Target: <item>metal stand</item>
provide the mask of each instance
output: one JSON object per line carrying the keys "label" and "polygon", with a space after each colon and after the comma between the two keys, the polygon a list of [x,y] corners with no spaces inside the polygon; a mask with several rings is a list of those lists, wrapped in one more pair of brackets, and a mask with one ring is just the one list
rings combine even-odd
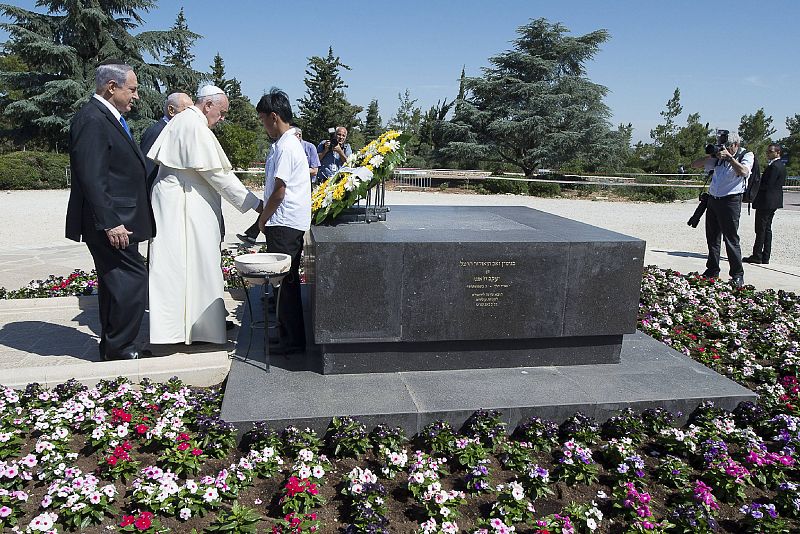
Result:
{"label": "metal stand", "polygon": [[[269,329],[275,329],[280,340],[281,336],[279,325],[279,307],[282,283],[283,278],[290,273],[288,272],[283,273],[273,273],[243,276],[239,275],[245,290],[245,300],[247,305],[250,318],[250,332],[247,349],[245,355],[245,360],[247,360],[251,346],[253,337],[253,331],[256,329],[263,329],[264,333],[264,349],[266,368],[268,372],[270,366],[269,343]],[[263,303],[263,320],[254,320],[253,309],[250,293],[248,289],[248,279],[264,280],[261,284],[263,291],[261,299]],[[275,295],[276,306],[275,313],[275,321],[271,326],[268,321],[268,293]],[[272,290],[268,291],[271,286]]]}

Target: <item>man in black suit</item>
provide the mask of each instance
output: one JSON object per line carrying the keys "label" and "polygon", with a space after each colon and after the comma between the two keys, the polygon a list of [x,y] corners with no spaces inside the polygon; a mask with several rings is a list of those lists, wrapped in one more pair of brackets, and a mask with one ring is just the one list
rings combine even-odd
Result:
{"label": "man in black suit", "polygon": [[[146,155],[169,120],[182,111],[193,104],[191,97],[185,93],[176,92],[170,94],[167,98],[164,104],[164,114],[162,118],[146,129],[141,138],[140,146],[142,154]],[[146,158],[148,192],[150,191],[157,175],[158,171],[158,165]]]}
{"label": "man in black suit", "polygon": [[143,256],[137,251],[138,243],[153,238],[155,230],[146,184],[145,159],[133,138],[122,114],[130,111],[133,101],[139,99],[137,77],[130,66],[112,61],[98,67],[95,76],[96,92],[76,114],[70,126],[70,162],[72,182],[66,221],[66,237],[76,241],[84,241],[93,257],[98,277],[98,300],[101,326],[100,353],[104,360],[137,359],[140,351],[134,344],[144,314],[147,296],[147,272]]}
{"label": "man in black suit", "polygon": [[781,147],[776,144],[770,144],[767,149],[767,158],[769,162],[763,173],[756,197],[752,204],[755,209],[755,231],[756,235],[752,255],[743,259],[744,262],[758,264],[768,264],[771,253],[772,233],[771,226],[776,210],[783,207],[783,188],[786,178],[786,172],[784,164],[780,161]]}

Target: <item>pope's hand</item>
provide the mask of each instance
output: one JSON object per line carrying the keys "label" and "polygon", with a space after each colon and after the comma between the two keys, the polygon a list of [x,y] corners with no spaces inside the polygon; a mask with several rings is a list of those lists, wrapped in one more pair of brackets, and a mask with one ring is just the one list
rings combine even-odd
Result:
{"label": "pope's hand", "polygon": [[111,245],[115,248],[122,249],[126,248],[129,244],[129,237],[133,232],[127,230],[123,224],[105,231]]}

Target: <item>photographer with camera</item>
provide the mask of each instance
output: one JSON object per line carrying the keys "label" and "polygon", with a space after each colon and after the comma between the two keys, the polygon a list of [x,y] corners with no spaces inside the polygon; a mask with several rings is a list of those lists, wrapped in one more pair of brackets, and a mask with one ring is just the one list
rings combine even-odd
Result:
{"label": "photographer with camera", "polygon": [[346,128],[340,126],[329,129],[330,138],[319,143],[317,150],[320,162],[320,166],[316,181],[319,183],[323,182],[335,174],[340,168],[344,166],[346,160],[353,153],[350,145],[346,143],[348,132]]}
{"label": "photographer with camera", "polygon": [[711,183],[708,190],[706,220],[706,236],[709,253],[703,277],[718,278],[720,271],[720,237],[724,238],[730,269],[731,281],[738,287],[744,286],[744,274],[738,229],[743,195],[747,186],[747,181],[754,163],[754,154],[740,146],[741,141],[739,134],[717,129],[717,143],[706,147],[706,156],[693,161],[692,167],[705,169],[706,173],[711,173]]}

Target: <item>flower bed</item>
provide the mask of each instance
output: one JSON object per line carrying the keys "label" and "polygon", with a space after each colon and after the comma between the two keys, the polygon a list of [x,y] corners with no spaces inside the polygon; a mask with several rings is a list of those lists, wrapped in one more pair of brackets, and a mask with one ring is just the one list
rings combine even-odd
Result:
{"label": "flower bed", "polygon": [[733,288],[725,283],[648,267],[643,281],[639,328],[762,394],[758,404],[744,403],[731,413],[705,403],[679,426],[674,415],[656,408],[640,414],[624,410],[603,425],[580,413],[559,425],[538,419],[525,420],[509,437],[498,412],[477,411],[461,430],[436,421],[410,440],[400,430],[381,425],[373,430],[346,416],[333,420],[325,436],[292,427],[280,431],[257,424],[236,449],[235,430],[219,419],[220,389],[192,389],[178,382],[133,385],[120,379],[89,388],[71,381],[48,391],[34,384],[21,392],[0,388],[0,529],[33,532],[85,531],[180,532],[496,532],[796,532],[800,530],[799,474],[796,449],[800,442],[800,418],[797,412],[797,341],[800,299],[792,293]]}

